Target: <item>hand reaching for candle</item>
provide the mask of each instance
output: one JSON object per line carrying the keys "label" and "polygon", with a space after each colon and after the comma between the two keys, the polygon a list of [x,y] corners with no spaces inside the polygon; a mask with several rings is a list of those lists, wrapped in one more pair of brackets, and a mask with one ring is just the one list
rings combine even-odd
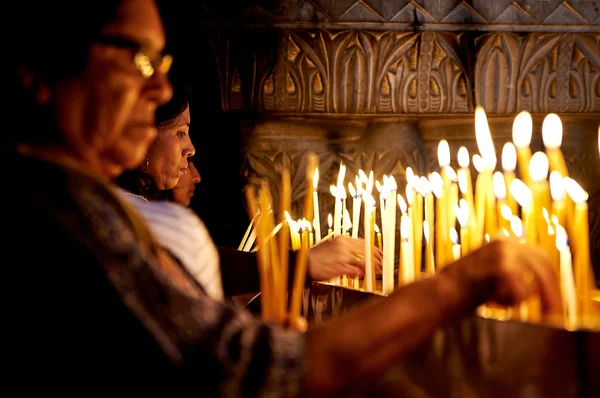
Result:
{"label": "hand reaching for candle", "polygon": [[[353,277],[360,275],[364,275],[365,261],[365,241],[361,238],[353,238],[341,235],[327,241],[323,241],[317,245],[313,246],[308,252],[308,274],[314,280],[325,280],[342,275],[346,275]],[[381,262],[383,256],[381,250],[375,247],[375,270],[381,272]]]}
{"label": "hand reaching for candle", "polygon": [[472,292],[473,305],[476,306],[485,301],[494,301],[501,305],[513,306],[531,297],[539,296],[542,304],[542,311],[547,314],[559,314],[562,307],[560,300],[560,287],[556,276],[552,270],[550,261],[546,254],[540,247],[521,243],[514,239],[506,238],[496,239],[457,261],[454,265],[442,269],[441,275],[447,274],[464,286],[459,289],[465,292]]}

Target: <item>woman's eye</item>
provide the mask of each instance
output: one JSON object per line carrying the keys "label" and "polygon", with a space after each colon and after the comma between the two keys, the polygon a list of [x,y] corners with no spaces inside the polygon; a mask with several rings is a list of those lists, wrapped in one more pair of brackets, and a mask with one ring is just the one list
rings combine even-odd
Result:
{"label": "woman's eye", "polygon": [[184,138],[187,134],[187,132],[185,131],[181,131],[177,132],[178,137],[180,138]]}

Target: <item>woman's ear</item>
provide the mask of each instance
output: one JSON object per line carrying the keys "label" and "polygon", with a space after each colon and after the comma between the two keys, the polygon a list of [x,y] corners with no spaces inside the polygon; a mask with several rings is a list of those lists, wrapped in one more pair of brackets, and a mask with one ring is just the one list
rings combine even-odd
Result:
{"label": "woman's ear", "polygon": [[51,96],[51,92],[49,86],[45,83],[42,80],[36,73],[32,71],[28,68],[21,66],[23,67],[18,68],[18,73],[21,84],[26,90],[30,92],[35,101],[40,104],[47,104],[50,100]]}

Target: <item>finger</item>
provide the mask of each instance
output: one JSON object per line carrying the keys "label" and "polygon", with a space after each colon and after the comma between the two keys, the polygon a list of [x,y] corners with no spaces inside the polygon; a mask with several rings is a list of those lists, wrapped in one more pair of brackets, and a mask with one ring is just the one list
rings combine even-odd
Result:
{"label": "finger", "polygon": [[345,267],[344,274],[351,277],[364,276],[364,268],[357,267],[350,265],[349,265]]}
{"label": "finger", "polygon": [[381,272],[382,270],[382,259],[375,257],[374,265],[376,270]]}
{"label": "finger", "polygon": [[553,271],[551,263],[545,252],[538,247],[528,247],[529,253],[536,251],[537,260],[528,262],[536,277],[536,282],[535,287],[539,294],[542,302],[542,311],[547,314],[560,314],[562,310],[561,296],[559,283],[554,271]]}

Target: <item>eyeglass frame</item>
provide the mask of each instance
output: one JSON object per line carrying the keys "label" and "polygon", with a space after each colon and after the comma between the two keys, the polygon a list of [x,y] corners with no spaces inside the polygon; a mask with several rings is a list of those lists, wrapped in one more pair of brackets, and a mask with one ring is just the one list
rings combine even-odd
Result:
{"label": "eyeglass frame", "polygon": [[156,71],[166,74],[170,69],[172,64],[173,58],[170,54],[164,54],[160,53],[151,58],[147,54],[145,46],[135,41],[120,36],[112,35],[100,35],[94,41],[95,43],[129,49],[134,52],[133,63],[136,68],[144,78],[148,79],[154,75]]}

